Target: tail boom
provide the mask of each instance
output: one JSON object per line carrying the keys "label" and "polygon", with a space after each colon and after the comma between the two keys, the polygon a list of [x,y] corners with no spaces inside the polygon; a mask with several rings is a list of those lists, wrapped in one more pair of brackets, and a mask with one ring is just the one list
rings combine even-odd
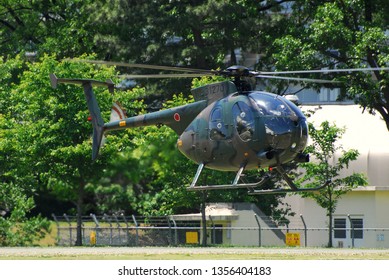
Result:
{"label": "tail boom", "polygon": [[90,120],[93,127],[93,135],[92,158],[94,161],[97,157],[101,146],[102,146],[104,133],[108,131],[119,130],[129,128],[153,125],[166,125],[172,128],[177,134],[181,134],[199,113],[207,106],[207,102],[203,99],[193,103],[146,114],[126,118],[124,110],[120,106],[119,104],[114,103],[111,114],[111,121],[107,123],[104,123],[99,106],[92,88],[93,85],[102,86],[107,86],[112,93],[115,84],[110,80],[104,82],[88,79],[57,78],[54,74],[50,74],[51,86],[55,89],[59,83],[74,84],[81,85],[83,88],[90,116]]}

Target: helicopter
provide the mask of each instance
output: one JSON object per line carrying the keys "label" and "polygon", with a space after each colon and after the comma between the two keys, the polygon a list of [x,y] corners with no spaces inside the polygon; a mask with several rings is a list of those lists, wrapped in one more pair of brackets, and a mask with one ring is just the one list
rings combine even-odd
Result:
{"label": "helicopter", "polygon": [[[112,80],[100,81],[89,79],[57,78],[54,74],[50,74],[51,85],[55,89],[59,83],[76,84],[83,87],[93,129],[92,160],[97,158],[104,134],[110,131],[153,125],[166,125],[178,134],[177,149],[190,160],[199,165],[190,186],[186,189],[195,191],[246,188],[251,195],[308,192],[317,191],[327,186],[332,181],[328,180],[322,186],[306,188],[297,186],[284,166],[291,162],[309,162],[309,154],[303,153],[308,141],[308,130],[307,119],[295,103],[282,96],[263,91],[253,90],[252,78],[274,78],[273,72],[261,72],[251,71],[243,66],[236,65],[223,70],[202,70],[178,67],[150,66],[148,68],[193,72],[186,74],[145,75],[146,78],[161,77],[191,77],[221,75],[231,79],[192,89],[194,103],[127,118],[120,106],[113,106],[110,122],[104,122],[96,97],[93,91],[93,86],[105,86],[113,93],[115,86]],[[204,168],[209,168],[214,170],[236,172],[233,182],[220,185],[210,185],[198,186],[197,183]],[[260,169],[268,169],[258,182],[252,183],[240,182],[244,171]],[[278,174],[287,185],[269,189],[260,189],[263,185]],[[283,79],[324,83],[332,82],[327,80],[284,77],[277,77]],[[131,65],[126,63],[121,64],[103,61],[86,61],[90,63],[126,66]],[[304,73],[309,71],[288,71],[279,73]],[[139,75],[127,75],[126,78],[143,78]],[[347,69],[352,71],[361,69]],[[141,64],[133,67],[142,67]],[[318,72],[323,70],[312,70]]]}

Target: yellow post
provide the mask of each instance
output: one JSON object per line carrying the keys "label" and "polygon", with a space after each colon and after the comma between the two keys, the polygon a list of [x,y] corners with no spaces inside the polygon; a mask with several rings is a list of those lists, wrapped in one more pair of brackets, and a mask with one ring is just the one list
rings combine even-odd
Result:
{"label": "yellow post", "polygon": [[96,233],[95,231],[91,231],[90,234],[90,244],[92,245],[96,245]]}

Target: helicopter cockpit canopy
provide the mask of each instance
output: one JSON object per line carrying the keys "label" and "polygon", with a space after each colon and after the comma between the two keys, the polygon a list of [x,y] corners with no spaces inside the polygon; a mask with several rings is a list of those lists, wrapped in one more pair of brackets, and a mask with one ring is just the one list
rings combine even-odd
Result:
{"label": "helicopter cockpit canopy", "polygon": [[[286,99],[274,94],[263,92],[254,92],[248,95],[249,97],[256,107],[258,112],[263,120],[266,132],[266,137],[271,147],[277,150],[283,150],[292,146],[298,149],[304,147],[307,140],[308,134],[307,126],[305,121],[305,117],[296,105]],[[301,143],[294,142],[293,138],[296,133],[302,137],[297,141]]]}
{"label": "helicopter cockpit canopy", "polygon": [[291,102],[284,98],[281,98],[277,95],[269,93],[263,92],[254,92],[249,95],[252,101],[257,105],[258,111],[262,116],[277,117],[289,117],[294,118],[298,117],[305,118],[304,116],[298,108],[295,109],[296,106]]}

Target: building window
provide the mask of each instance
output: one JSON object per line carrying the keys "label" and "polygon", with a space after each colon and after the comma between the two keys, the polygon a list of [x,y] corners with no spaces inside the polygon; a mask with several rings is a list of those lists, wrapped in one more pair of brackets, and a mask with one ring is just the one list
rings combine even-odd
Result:
{"label": "building window", "polygon": [[223,244],[223,225],[219,224],[215,224],[212,229],[211,242],[213,244]]}
{"label": "building window", "polygon": [[340,95],[340,89],[338,88],[333,89],[327,88],[321,88],[320,92],[318,96],[319,101],[324,103],[337,102]]}
{"label": "building window", "polygon": [[346,219],[344,218],[338,218],[334,219],[334,238],[346,238]]}
{"label": "building window", "polygon": [[351,238],[359,239],[363,239],[363,219],[351,219],[352,227],[354,230],[355,231],[351,230]]}

